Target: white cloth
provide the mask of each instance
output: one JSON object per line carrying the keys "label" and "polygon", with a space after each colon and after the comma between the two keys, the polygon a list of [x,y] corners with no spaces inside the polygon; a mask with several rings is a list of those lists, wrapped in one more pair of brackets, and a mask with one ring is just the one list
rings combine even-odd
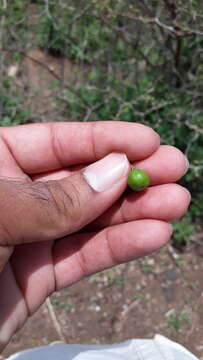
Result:
{"label": "white cloth", "polygon": [[18,353],[11,356],[6,360],[42,360],[46,359],[51,360],[199,360],[182,346],[160,335],[156,335],[154,339],[133,339],[119,344],[109,345],[75,345],[57,344],[35,348]]}

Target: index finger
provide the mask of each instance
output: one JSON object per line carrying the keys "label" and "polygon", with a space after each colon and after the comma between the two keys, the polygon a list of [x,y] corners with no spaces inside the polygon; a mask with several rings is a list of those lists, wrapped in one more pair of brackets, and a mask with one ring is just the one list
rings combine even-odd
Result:
{"label": "index finger", "polygon": [[52,170],[59,169],[72,165],[93,162],[112,152],[121,152],[125,153],[130,161],[134,161],[144,159],[153,153],[159,146],[160,142],[159,135],[152,129],[144,125],[136,123],[128,123],[109,121],[104,122],[91,122],[87,123],[75,122],[43,123],[39,124],[21,125],[15,127],[1,128],[0,135],[4,141],[18,164],[26,174],[34,174]]}

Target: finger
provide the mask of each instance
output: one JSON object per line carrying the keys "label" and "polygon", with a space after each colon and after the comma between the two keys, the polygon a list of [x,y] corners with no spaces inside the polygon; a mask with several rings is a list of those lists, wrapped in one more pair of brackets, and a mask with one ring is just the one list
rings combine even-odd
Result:
{"label": "finger", "polygon": [[141,161],[135,162],[133,165],[138,169],[145,170],[149,175],[151,180],[150,185],[169,183],[175,182],[181,178],[185,174],[188,169],[189,165],[188,161],[184,154],[178,149],[172,146],[166,145],[162,145],[149,157]]}
{"label": "finger", "polygon": [[19,244],[25,242],[48,240],[59,238],[79,230],[107,210],[121,195],[125,189],[127,184],[127,176],[130,168],[128,160],[124,154],[113,153],[89,166],[82,172],[73,175],[58,181],[23,183],[24,182],[0,180],[0,202],[2,211],[0,219],[0,246]]}
{"label": "finger", "polygon": [[34,174],[56,169],[63,168],[75,164],[93,162],[112,152],[120,152],[125,153],[130,160],[136,160],[145,158],[155,151],[159,145],[159,136],[150,128],[140,124],[109,121],[107,122],[77,123],[52,123],[40,124],[22,125],[14,127],[1,128],[1,137],[7,145],[16,161],[26,174]]}
{"label": "finger", "polygon": [[126,222],[142,219],[154,219],[166,221],[168,222],[179,219],[187,211],[191,198],[189,191],[178,184],[163,184],[165,185],[153,186],[140,193],[134,193],[130,192],[119,200],[108,210],[85,228],[90,231]]}
{"label": "finger", "polygon": [[[164,145],[158,148],[152,155],[142,161],[134,162],[133,166],[139,169],[142,169],[149,173],[151,181],[150,182],[151,185],[155,185],[174,182],[181,178],[188,169],[188,161],[183,153],[178,149],[172,146]],[[78,167],[73,167],[70,169],[64,169],[34,176],[33,177],[34,181],[36,179],[43,181],[58,179],[68,176],[73,172],[77,171]],[[82,165],[79,167],[81,170]]]}
{"label": "finger", "polygon": [[1,289],[0,298],[0,325],[1,323],[0,330],[0,352],[2,352],[5,346],[9,341],[12,335],[18,330],[20,326],[23,326],[27,317],[27,311],[21,292],[16,283],[16,280],[9,262],[4,268],[0,276]]}
{"label": "finger", "polygon": [[25,180],[26,181],[30,181],[30,179],[22,170],[16,162],[13,157],[8,147],[2,139],[0,139],[0,177],[12,178]]}
{"label": "finger", "polygon": [[[62,169],[58,170],[49,171],[41,174],[32,175],[32,177],[31,177],[33,181],[39,180],[40,181],[59,180],[69,176],[79,171],[84,169],[86,167],[83,165],[78,165],[80,166],[76,166]],[[89,165],[88,163],[87,166]]]}
{"label": "finger", "polygon": [[10,261],[14,272],[16,281],[26,302],[27,307],[29,314],[33,314],[49,295],[55,291],[55,278],[52,257],[52,249],[54,241],[47,241],[43,242],[36,242],[34,243],[17,245],[12,256]]}
{"label": "finger", "polygon": [[27,307],[30,315],[36,310],[53,291],[60,289],[78,281],[85,276],[98,272],[116,265],[148,254],[164,246],[169,239],[171,234],[171,226],[165,222],[152,220],[142,220],[111,227],[99,232],[72,235],[56,242],[48,242],[18,245],[11,259],[12,267],[14,271],[16,280],[26,301]]}
{"label": "finger", "polygon": [[164,246],[172,234],[171,225],[165,222],[154,220],[140,220],[107,228],[99,232],[74,235],[56,242],[53,252],[53,259],[55,267],[55,273],[56,289],[60,289],[78,281],[85,276],[101,271],[112,266],[144,256]]}
{"label": "finger", "polygon": [[0,246],[0,274],[3,269],[5,265],[10,257],[13,251],[13,247],[9,246],[11,247]]}
{"label": "finger", "polygon": [[[31,180],[22,170],[15,161],[9,149],[6,145],[2,139],[0,139],[0,155],[1,153],[0,160],[0,179],[4,178],[9,179],[19,179],[23,181],[30,182]],[[5,265],[8,261],[13,251],[13,247],[11,245],[10,247],[0,246],[0,273],[1,273]]]}

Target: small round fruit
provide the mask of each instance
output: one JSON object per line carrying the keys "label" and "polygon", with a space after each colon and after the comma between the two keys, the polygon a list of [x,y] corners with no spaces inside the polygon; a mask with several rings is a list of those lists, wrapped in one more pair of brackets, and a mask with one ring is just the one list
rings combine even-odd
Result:
{"label": "small round fruit", "polygon": [[149,176],[145,171],[136,169],[132,169],[128,176],[128,184],[131,189],[137,191],[141,191],[148,187],[150,182],[150,180]]}

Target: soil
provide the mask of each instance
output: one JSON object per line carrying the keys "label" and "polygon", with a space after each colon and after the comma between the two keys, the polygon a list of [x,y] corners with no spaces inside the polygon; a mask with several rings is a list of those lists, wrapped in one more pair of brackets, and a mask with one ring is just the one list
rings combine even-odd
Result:
{"label": "soil", "polygon": [[63,98],[67,91],[68,86],[70,86],[73,81],[76,82],[78,77],[82,76],[82,72],[80,72],[77,66],[71,63],[68,59],[56,58],[36,48],[24,54],[22,61],[15,64],[10,64],[6,73],[14,78],[13,85],[14,88],[23,95],[23,107],[31,112],[32,116],[29,122],[64,121],[64,113],[67,107]]}
{"label": "soil", "polygon": [[[156,254],[127,264],[121,265],[90,277],[58,293],[54,293],[51,297],[51,302],[62,331],[67,343],[77,343],[100,344],[120,342],[133,338],[150,338],[159,333],[183,345],[195,354],[198,358],[203,359],[203,283],[202,279],[203,267],[202,254],[196,252],[196,248],[190,246],[184,254],[178,254],[169,246]],[[15,335],[3,354],[5,356],[27,348],[49,344],[60,340],[47,307],[45,303],[27,323],[22,330]]]}

